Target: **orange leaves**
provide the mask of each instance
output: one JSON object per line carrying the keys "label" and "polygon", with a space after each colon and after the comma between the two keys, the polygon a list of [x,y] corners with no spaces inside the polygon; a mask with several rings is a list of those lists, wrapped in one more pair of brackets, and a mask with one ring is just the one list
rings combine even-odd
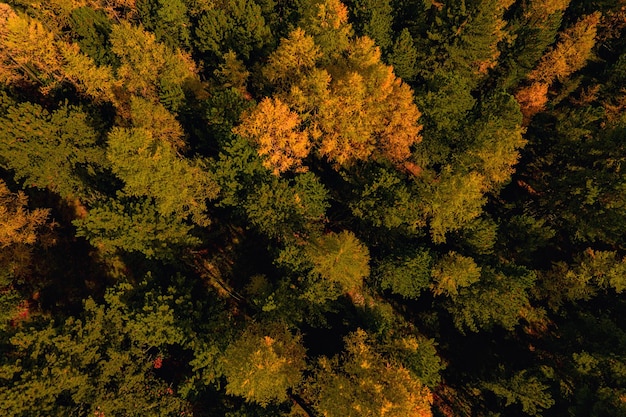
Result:
{"label": "orange leaves", "polygon": [[300,117],[278,98],[265,98],[244,120],[234,131],[257,144],[259,154],[265,157],[264,166],[272,170],[276,175],[291,169],[302,170],[302,160],[308,155],[310,148],[310,140],[307,132],[300,130]]}
{"label": "orange leaves", "polygon": [[548,91],[549,85],[546,83],[540,82],[536,82],[528,86],[522,88],[514,95],[520,106],[520,109],[524,117],[524,124],[527,124],[530,119],[536,114],[544,109],[548,101]]}
{"label": "orange leaves", "polygon": [[601,16],[598,11],[581,19],[573,26],[561,34],[560,39],[554,48],[545,54],[535,69],[527,76],[531,84],[520,89],[515,95],[524,116],[524,124],[527,124],[532,116],[543,110],[548,101],[548,90],[555,81],[562,81],[575,72],[581,69],[592,55],[598,25]]}
{"label": "orange leaves", "polygon": [[[421,114],[414,103],[412,90],[393,74],[393,68],[381,62],[381,52],[372,39],[365,37],[350,39],[351,27],[341,17],[342,3],[330,0],[317,5],[318,14],[311,18],[306,29],[312,31],[313,37],[300,28],[291,32],[270,57],[263,73],[277,90],[275,99],[264,99],[255,111],[247,115],[235,132],[252,140],[259,145],[259,154],[267,156],[267,165],[277,174],[294,168],[301,169],[301,161],[312,150],[332,163],[336,168],[371,159],[388,160],[399,166],[411,156],[411,146],[420,141],[421,126],[417,123]],[[346,45],[335,45],[330,52],[322,36],[323,30],[345,29]]]}

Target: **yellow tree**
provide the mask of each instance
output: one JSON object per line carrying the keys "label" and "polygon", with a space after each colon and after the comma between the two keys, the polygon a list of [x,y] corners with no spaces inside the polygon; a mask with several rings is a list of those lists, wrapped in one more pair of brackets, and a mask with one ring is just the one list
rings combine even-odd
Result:
{"label": "yellow tree", "polygon": [[519,102],[526,124],[532,116],[543,109],[548,100],[547,93],[550,86],[557,80],[562,81],[575,72],[581,69],[592,55],[598,25],[601,16],[598,11],[581,19],[573,26],[562,33],[556,46],[545,54],[537,66],[527,77],[531,84],[518,90],[515,96]]}
{"label": "yellow tree", "polygon": [[574,72],[582,68],[590,57],[594,46],[597,29],[601,14],[596,12],[581,19],[573,26],[561,34],[559,41],[554,48],[544,55],[539,64],[529,75],[530,81],[552,83],[555,79],[561,81]]}
{"label": "yellow tree", "polygon": [[10,84],[19,81],[28,81],[48,85],[62,78],[62,60],[54,38],[54,34],[47,30],[39,21],[26,17],[19,16],[7,5],[0,2],[0,82]]}
{"label": "yellow tree", "polygon": [[21,192],[13,193],[9,190],[4,181],[0,180],[0,331],[21,312],[28,311],[24,299],[15,288],[16,281],[22,280],[29,271],[31,266],[32,252],[36,243],[48,240],[42,238],[46,236],[46,231],[50,229],[52,225],[47,221],[50,211],[43,209],[36,209],[31,211],[27,209],[27,197]]}
{"label": "yellow tree", "polygon": [[425,386],[400,364],[388,360],[374,349],[375,345],[365,331],[359,329],[345,338],[345,351],[343,355],[330,359],[322,357],[314,374],[304,387],[304,397],[313,404],[313,408],[321,415],[329,417],[431,417],[432,394],[429,389]]}
{"label": "yellow tree", "polygon": [[[321,156],[333,163],[336,168],[371,159],[388,160],[400,166],[411,154],[411,147],[421,140],[418,119],[422,115],[414,103],[412,90],[393,74],[393,68],[382,63],[380,50],[369,37],[356,38],[348,37],[345,45],[337,46],[333,53],[329,52],[328,45],[320,47],[316,46],[317,36],[309,36],[301,29],[295,29],[269,58],[263,74],[277,87],[277,94],[285,104],[300,115],[312,140],[312,147]],[[316,33],[343,24],[343,20],[313,19],[307,23],[307,29]],[[325,10],[332,1],[317,5]]]}
{"label": "yellow tree", "polygon": [[[39,209],[27,211],[27,198],[22,192],[11,193],[4,181],[0,180],[0,264],[3,270],[13,277],[23,275],[30,262],[32,246],[37,242],[39,234],[44,226],[49,215],[49,210]],[[0,281],[0,288],[7,283]]]}
{"label": "yellow tree", "polygon": [[264,98],[258,106],[244,117],[241,125],[234,129],[234,132],[251,141],[257,145],[259,154],[265,157],[263,164],[276,175],[289,170],[302,170],[302,160],[308,155],[310,148],[310,141],[308,132],[302,130],[300,126],[300,117],[278,98]]}
{"label": "yellow tree", "polygon": [[115,101],[113,91],[117,84],[113,76],[111,68],[106,66],[98,67],[90,57],[81,53],[78,45],[61,40],[45,27],[39,20],[25,16],[17,15],[8,5],[0,4],[0,71],[0,83],[13,84],[19,82],[25,82],[41,85],[43,93],[53,88],[61,81],[68,81],[75,85],[78,91],[96,100],[109,101]]}
{"label": "yellow tree", "polygon": [[189,55],[178,49],[174,50],[156,41],[155,35],[138,26],[134,26],[124,20],[119,24],[113,26],[111,34],[112,51],[120,58],[121,64],[117,71],[117,78],[129,93],[156,101],[160,100],[170,107],[176,108],[184,98],[183,87],[186,83],[197,79],[195,64]]}
{"label": "yellow tree", "polygon": [[222,360],[223,369],[227,380],[226,393],[241,396],[248,401],[266,405],[271,402],[281,402],[287,400],[287,390],[299,384],[305,365],[305,349],[302,345],[300,335],[293,335],[283,323],[270,323],[263,326],[257,323],[248,326],[241,336],[228,347]]}

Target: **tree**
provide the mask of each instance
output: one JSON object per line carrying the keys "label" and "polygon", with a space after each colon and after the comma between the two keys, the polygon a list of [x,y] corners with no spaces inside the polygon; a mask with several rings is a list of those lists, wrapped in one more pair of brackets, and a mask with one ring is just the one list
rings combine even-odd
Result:
{"label": "tree", "polygon": [[18,16],[9,5],[2,3],[0,7],[0,43],[2,47],[0,54],[0,83],[11,84],[21,81],[29,81],[36,84],[40,83],[46,86],[51,84],[59,79],[61,75],[62,61],[54,39],[54,34],[45,29],[41,22],[27,17]]}
{"label": "tree", "polygon": [[229,346],[224,354],[223,360],[224,374],[227,380],[226,393],[241,396],[248,401],[266,405],[272,402],[281,402],[287,400],[287,391],[299,384],[305,365],[305,350],[301,343],[301,336],[293,335],[285,325],[281,323],[260,324],[256,323],[248,325],[242,335]]}
{"label": "tree", "polygon": [[381,288],[390,290],[394,293],[410,299],[418,299],[422,291],[428,288],[431,281],[431,271],[433,262],[432,255],[427,251],[423,249],[419,249],[413,253],[402,256],[389,257],[381,260],[375,271],[375,275],[379,277]]}
{"label": "tree", "polygon": [[140,0],[135,3],[142,22],[146,28],[155,34],[158,41],[172,48],[188,48],[190,43],[190,32],[189,28],[191,25],[187,12],[187,2],[180,0],[171,1],[153,0]]}
{"label": "tree", "polygon": [[246,60],[263,50],[272,40],[272,33],[264,18],[260,5],[256,1],[236,0],[235,1],[221,2],[206,11],[200,16],[195,32],[195,44],[197,49],[211,57],[205,60],[209,66],[215,57],[220,57],[231,49]]}
{"label": "tree", "polygon": [[[20,416],[31,415],[35,403],[37,412],[58,415],[78,412],[82,414],[101,415],[158,416],[189,411],[189,407],[157,373],[161,363],[159,358],[166,354],[169,347],[181,343],[185,335],[176,327],[172,308],[167,305],[172,300],[172,296],[147,302],[143,311],[132,312],[122,301],[124,290],[108,291],[105,304],[98,304],[91,299],[85,300],[83,317],[72,317],[59,324],[51,322],[20,331],[12,338],[0,365],[0,409],[5,415]],[[40,364],[46,362],[47,366],[43,369]]]}
{"label": "tree", "polygon": [[191,215],[193,221],[202,226],[208,225],[210,221],[206,214],[206,201],[217,196],[218,188],[207,169],[203,167],[202,160],[191,161],[180,157],[176,152],[176,145],[180,145],[182,130],[172,115],[168,114],[166,110],[158,106],[152,107],[153,111],[149,118],[146,110],[151,108],[145,101],[134,100],[131,112],[135,113],[136,127],[130,128],[114,127],[108,135],[107,157],[115,174],[124,181],[124,192],[129,196],[154,198],[157,211],[165,217],[174,216],[184,219]]}
{"label": "tree", "polygon": [[545,385],[536,376],[527,376],[527,371],[521,371],[507,379],[501,379],[495,382],[483,383],[483,388],[493,392],[499,397],[506,400],[504,406],[507,408],[513,404],[519,404],[525,414],[532,416],[540,416],[542,411],[549,408],[554,405],[554,401],[548,390],[549,386]]}
{"label": "tree", "polygon": [[392,30],[393,18],[392,13],[393,11],[389,0],[350,0],[345,2],[349,10],[351,16],[350,20],[358,36],[367,36],[373,39],[376,43],[383,51],[387,51],[391,47],[392,41]]}
{"label": "tree", "polygon": [[113,53],[119,58],[121,64],[116,71],[116,77],[130,94],[134,94],[153,101],[160,101],[170,110],[177,110],[184,100],[184,86],[197,78],[197,71],[196,66],[190,56],[179,49],[173,49],[157,41],[155,35],[146,31],[142,27],[134,26],[124,20],[119,24],[113,26],[110,39]]}
{"label": "tree", "polygon": [[309,133],[301,130],[299,115],[293,112],[278,98],[273,99],[265,98],[254,110],[244,117],[241,125],[234,129],[234,133],[238,134],[250,140],[257,145],[259,154],[265,157],[264,165],[276,175],[292,169],[297,171],[302,169],[302,160],[307,157],[310,149]]}
{"label": "tree", "polygon": [[497,269],[490,267],[483,267],[479,281],[458,290],[458,295],[452,297],[446,307],[453,317],[455,326],[462,331],[469,330],[473,332],[489,329],[496,325],[510,330],[523,319],[529,322],[537,322],[541,320],[542,314],[541,310],[533,308],[530,303],[529,290],[533,285],[536,279],[536,273],[525,268],[512,265]]}
{"label": "tree", "polygon": [[481,273],[481,268],[477,265],[473,259],[459,254],[455,252],[449,252],[436,262],[431,273],[433,281],[431,288],[435,295],[439,295],[444,294],[448,296],[453,296],[457,295],[460,288],[467,287],[479,281]]}
{"label": "tree", "polygon": [[31,272],[33,251],[37,244],[50,244],[48,233],[54,224],[48,220],[50,214],[49,210],[43,209],[27,210],[28,199],[23,192],[13,193],[11,192],[4,181],[0,180],[0,331],[4,331],[11,320],[15,320],[20,311],[20,307],[24,307],[24,299],[16,287],[23,286]]}
{"label": "tree", "polygon": [[[315,46],[318,41],[313,34],[314,42],[301,31],[295,30],[268,59],[269,65],[264,70],[270,80],[276,81],[279,87],[278,94],[283,102],[300,114],[310,133],[312,144],[319,154],[334,163],[335,167],[348,166],[356,161],[374,158],[400,164],[411,156],[411,147],[421,140],[420,127],[417,122],[421,114],[413,102],[412,90],[394,75],[392,69],[381,62],[381,52],[368,37],[354,39],[346,38],[347,43],[331,55],[320,45],[321,56]],[[310,25],[326,25],[324,19],[331,19],[320,11],[324,16],[321,21],[311,20]],[[324,13],[334,8],[320,5]],[[339,19],[337,25],[344,21]]]}
{"label": "tree", "polygon": [[47,30],[41,22],[27,16],[19,16],[9,7],[5,5],[0,5],[0,43],[3,47],[0,53],[0,82],[7,84],[13,84],[24,82],[38,85],[43,93],[47,93],[56,87],[63,81],[70,81],[76,86],[78,90],[97,100],[103,100],[110,101],[114,100],[113,89],[115,83],[109,67],[98,67],[91,57],[81,54],[78,45],[58,39],[53,32]]}
{"label": "tree", "polygon": [[155,208],[155,204],[149,199],[139,199],[120,198],[101,201],[92,204],[86,217],[74,220],[74,224],[77,228],[77,236],[83,236],[95,247],[107,255],[113,253],[118,249],[130,252],[138,252],[143,254],[148,258],[155,258],[172,261],[185,248],[196,246],[200,243],[200,239],[190,233],[193,226],[186,223],[176,216],[166,216],[159,213]]}
{"label": "tree", "polygon": [[308,256],[313,264],[313,272],[319,275],[330,282],[335,282],[339,283],[343,290],[348,291],[361,288],[363,279],[368,276],[370,272],[369,263],[370,258],[368,249],[350,232],[344,231],[338,234],[332,233],[324,235],[309,242],[306,251]]}
{"label": "tree", "polygon": [[394,72],[397,76],[406,81],[412,81],[417,74],[417,69],[416,69],[418,54],[410,32],[407,28],[404,28],[394,42],[390,53],[387,59],[390,65],[394,67]]}
{"label": "tree", "polygon": [[355,416],[424,417],[432,415],[430,408],[432,401],[432,393],[416,379],[402,366],[389,361],[374,349],[372,342],[365,331],[359,329],[345,338],[345,350],[343,355],[329,359],[324,357],[319,360],[314,376],[307,381],[304,390],[305,398],[312,403],[315,410],[322,415],[333,417],[345,416],[350,417]]}
{"label": "tree", "polygon": [[98,135],[89,123],[88,115],[80,108],[75,106],[63,105],[53,111],[49,111],[36,104],[26,102],[16,103],[8,101],[5,114],[1,117],[3,128],[0,132],[0,162],[4,168],[14,170],[16,179],[25,181],[24,187],[47,188],[65,197],[83,197],[90,194],[88,183],[89,176],[94,174],[96,170],[107,165]]}
{"label": "tree", "polygon": [[561,82],[570,75],[582,68],[590,57],[595,43],[595,38],[600,17],[599,12],[580,19],[575,25],[563,32],[556,46],[543,56],[536,68],[527,75],[531,84],[518,90],[516,96],[526,119],[530,120],[533,115],[542,110],[547,101],[547,92],[550,85],[557,80]]}

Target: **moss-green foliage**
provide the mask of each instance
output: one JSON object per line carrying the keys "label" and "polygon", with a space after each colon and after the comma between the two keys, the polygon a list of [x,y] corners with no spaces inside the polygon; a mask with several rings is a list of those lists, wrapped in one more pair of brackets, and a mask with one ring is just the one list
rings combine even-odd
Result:
{"label": "moss-green foliage", "polygon": [[377,266],[375,273],[379,278],[381,288],[388,289],[392,292],[404,296],[402,297],[418,299],[422,291],[428,288],[431,281],[431,270],[433,262],[431,254],[427,251],[419,248],[415,253],[410,253],[400,256],[390,256],[382,260]]}
{"label": "moss-green foliage", "polygon": [[33,410],[46,415],[67,415],[71,413],[140,416],[160,416],[183,412],[189,409],[188,404],[174,393],[165,381],[157,375],[157,360],[167,354],[168,347],[181,342],[185,336],[175,325],[173,311],[168,305],[172,298],[155,298],[145,305],[143,311],[131,312],[121,299],[124,291],[108,292],[105,304],[99,304],[91,299],[85,301],[83,314],[79,317],[72,317],[59,324],[53,322],[24,329],[13,336],[1,363],[0,376],[3,382],[0,391],[0,409],[5,415],[20,416],[32,415]]}
{"label": "moss-green foliage", "polygon": [[457,295],[451,297],[447,308],[452,315],[456,327],[462,331],[468,330],[476,332],[482,329],[491,329],[495,324],[510,330],[519,323],[522,318],[529,320],[538,319],[541,313],[534,310],[530,303],[528,291],[536,279],[535,273],[524,268],[516,267],[508,267],[501,270],[496,270],[492,268],[484,268],[478,281],[469,286],[460,289]]}
{"label": "moss-green foliage", "polygon": [[191,24],[188,15],[187,2],[179,0],[170,1],[154,0],[139,0],[136,4],[142,22],[145,27],[156,35],[158,41],[174,48],[185,48],[189,46],[190,42],[190,28]]}
{"label": "moss-green foliage", "polygon": [[504,407],[508,407],[514,404],[519,404],[522,410],[526,415],[535,416],[539,416],[544,409],[547,409],[554,405],[554,401],[548,391],[549,386],[545,385],[536,376],[527,376],[526,371],[521,371],[509,378],[483,384],[484,388],[492,392],[504,400]]}
{"label": "moss-green foliage", "polygon": [[238,54],[246,59],[263,48],[273,40],[271,30],[266,23],[260,6],[256,1],[236,0],[237,1],[224,2],[204,12],[200,17],[196,26],[194,43],[198,50],[208,55],[207,64],[211,65],[214,58],[219,57],[231,50],[236,51]]}
{"label": "moss-green foliage", "polygon": [[240,337],[231,344],[225,352],[223,360],[224,373],[227,379],[226,392],[230,394],[242,396],[248,401],[265,405],[271,402],[281,402],[287,400],[287,391],[298,384],[302,377],[302,371],[305,366],[305,350],[301,343],[301,336],[293,335],[284,324],[278,323],[265,324],[261,325],[256,323],[248,326]]}
{"label": "moss-green foliage", "polygon": [[116,200],[99,202],[92,207],[86,217],[73,221],[77,228],[77,236],[83,236],[95,247],[107,253],[120,249],[129,252],[139,252],[150,258],[155,258],[171,259],[185,247],[192,247],[199,244],[200,240],[190,233],[192,226],[183,222],[180,218],[173,216],[164,216],[155,210],[153,202],[149,199],[124,199],[120,201]]}
{"label": "moss-green foliage", "polygon": [[72,31],[77,39],[81,51],[93,59],[96,64],[101,65],[110,65],[115,63],[115,58],[111,51],[111,47],[109,39],[112,23],[105,14],[101,11],[86,7],[80,7],[72,11],[70,22]]}
{"label": "moss-green foliage", "polygon": [[88,115],[78,107],[65,104],[50,112],[37,104],[26,102],[9,104],[1,117],[2,128],[0,132],[0,162],[4,168],[14,171],[16,180],[23,181],[24,187],[46,188],[58,193],[65,197],[75,196],[82,197],[88,194],[87,180],[95,174],[95,170],[107,165],[98,134],[90,124]]}

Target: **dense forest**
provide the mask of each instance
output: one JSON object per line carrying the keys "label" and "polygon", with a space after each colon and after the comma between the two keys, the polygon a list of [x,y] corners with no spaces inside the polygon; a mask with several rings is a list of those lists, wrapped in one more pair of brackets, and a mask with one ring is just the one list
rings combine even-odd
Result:
{"label": "dense forest", "polygon": [[626,173],[620,170],[626,159],[626,0],[150,0],[14,0],[0,3],[0,416],[452,417],[457,416],[626,416]]}

